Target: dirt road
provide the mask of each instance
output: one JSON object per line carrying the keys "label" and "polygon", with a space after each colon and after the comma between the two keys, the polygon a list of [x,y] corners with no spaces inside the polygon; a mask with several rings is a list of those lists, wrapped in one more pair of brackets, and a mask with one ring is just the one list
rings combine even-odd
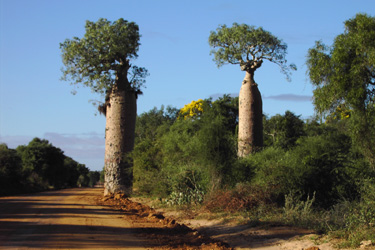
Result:
{"label": "dirt road", "polygon": [[0,249],[127,249],[224,249],[230,249],[221,243],[199,234],[198,232],[178,223],[174,220],[165,217],[149,207],[122,197],[102,198],[103,190],[99,188],[80,188],[46,192],[30,195],[7,197],[0,198]]}
{"label": "dirt road", "polygon": [[[157,211],[142,203],[119,196],[107,198],[102,198],[103,190],[99,188],[79,188],[46,192],[35,194],[0,198],[0,249],[118,249],[181,249],[186,250],[197,249],[206,250],[210,249],[217,250],[239,249],[264,250],[275,250],[318,249],[316,244],[310,240],[311,236],[309,231],[285,227],[261,228],[255,228],[244,225],[230,225],[212,221],[198,220],[191,218],[185,220],[168,214],[164,211]],[[334,250],[329,243],[324,243],[318,246],[320,250]],[[306,238],[301,238],[304,234]]]}
{"label": "dirt road", "polygon": [[67,189],[69,190],[54,191],[22,196],[6,197],[0,198],[0,249],[117,249],[147,249],[142,246],[147,246],[148,242],[145,238],[137,237],[137,229],[133,228],[131,223],[122,219],[123,215],[120,212],[107,207],[95,205],[95,200],[101,191],[100,189]]}

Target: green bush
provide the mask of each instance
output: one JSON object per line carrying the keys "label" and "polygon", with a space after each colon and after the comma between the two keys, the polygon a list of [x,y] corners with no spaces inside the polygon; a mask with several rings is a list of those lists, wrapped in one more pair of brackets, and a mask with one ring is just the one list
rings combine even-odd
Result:
{"label": "green bush", "polygon": [[358,190],[356,181],[359,177],[355,167],[356,163],[350,160],[355,158],[351,150],[351,141],[349,137],[334,130],[332,132],[321,135],[309,137],[301,137],[297,142],[295,147],[289,151],[285,151],[279,148],[269,147],[258,153],[249,157],[249,160],[255,168],[255,174],[254,181],[262,185],[276,187],[274,193],[276,200],[282,205],[285,195],[297,192],[302,194],[301,199],[305,199],[315,193],[315,205],[323,208],[327,208],[333,205],[342,199],[346,199],[353,200],[358,194]]}
{"label": "green bush", "polygon": [[375,179],[368,179],[362,181],[361,188],[361,199],[357,202],[355,204],[352,208],[350,212],[350,216],[348,216],[346,226],[349,228],[355,228],[360,225],[366,227],[375,227]]}
{"label": "green bush", "polygon": [[329,213],[327,224],[331,235],[338,236],[345,240],[338,246],[347,248],[348,247],[354,248],[359,246],[361,242],[370,240],[375,243],[375,179],[370,178],[361,181],[360,188],[360,199],[350,202],[342,202],[334,206],[332,210]]}
{"label": "green bush", "polygon": [[311,199],[308,194],[306,201],[302,200],[301,194],[294,193],[290,193],[285,196],[285,204],[283,209],[285,222],[295,225],[303,226],[305,227],[309,227],[316,214],[313,213],[313,204],[315,200],[315,191]]}
{"label": "green bush", "polygon": [[22,182],[22,163],[21,158],[17,152],[13,149],[9,149],[7,145],[3,144],[0,144],[0,195],[12,194],[17,190],[22,190],[25,183]]}
{"label": "green bush", "polygon": [[290,192],[294,189],[293,180],[294,182],[293,175],[295,175],[293,168],[287,164],[286,159],[286,153],[283,149],[279,148],[272,147],[268,147],[262,151],[255,154],[247,158],[247,159],[254,168],[255,173],[252,182],[265,188],[270,190],[272,194],[274,200],[281,205],[284,201],[284,196]]}
{"label": "green bush", "polygon": [[[134,186],[139,193],[164,197],[172,195],[177,199],[183,194],[185,200],[199,193],[199,197],[204,193],[223,185],[235,185],[236,180],[243,179],[238,168],[234,172],[232,167],[236,157],[236,142],[235,135],[237,116],[236,102],[227,95],[214,102],[207,100],[202,101],[202,113],[186,118],[172,119],[162,110],[154,109],[147,113],[141,114],[137,122],[136,135],[136,144],[133,152],[134,168]],[[195,173],[197,186],[193,188],[188,185],[183,187],[174,184],[190,178],[188,173]]]}
{"label": "green bush", "polygon": [[166,202],[170,205],[198,204],[202,202],[209,186],[210,178],[208,170],[196,165],[171,165],[163,168],[162,174],[165,178],[165,182],[169,192]]}

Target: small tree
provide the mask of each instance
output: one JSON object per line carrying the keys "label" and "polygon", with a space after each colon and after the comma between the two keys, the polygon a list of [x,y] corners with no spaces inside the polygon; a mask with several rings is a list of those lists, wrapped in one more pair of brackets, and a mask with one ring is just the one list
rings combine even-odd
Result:
{"label": "small tree", "polygon": [[278,147],[288,150],[294,147],[296,143],[297,139],[304,135],[304,122],[300,118],[300,116],[297,116],[293,113],[287,110],[284,115],[278,114],[265,121],[265,134],[271,137],[272,145]]}
{"label": "small tree", "polygon": [[375,18],[364,14],[357,14],[356,17],[345,22],[345,32],[335,38],[334,44],[330,47],[325,46],[322,42],[316,42],[316,45],[308,51],[307,63],[309,76],[312,84],[316,87],[314,91],[314,104],[317,111],[322,115],[327,113],[331,116],[338,111],[342,112],[342,108],[347,111],[343,118],[349,119],[350,130],[353,137],[366,157],[369,161],[373,168],[375,168],[375,61]]}
{"label": "small tree", "polygon": [[239,24],[235,23],[230,28],[225,25],[219,26],[216,31],[211,31],[209,38],[209,43],[212,48],[211,54],[214,54],[214,60],[218,67],[228,63],[240,65],[242,71],[246,72],[239,95],[239,119],[238,142],[238,156],[243,157],[258,150],[263,146],[262,101],[260,92],[254,78],[254,73],[262,64],[265,59],[278,65],[289,81],[289,72],[296,69],[295,64],[287,65],[286,59],[287,45],[267,31],[260,27],[258,28],[244,24]]}
{"label": "small tree", "polygon": [[118,192],[129,194],[132,189],[132,165],[128,160],[127,154],[134,149],[134,135],[136,116],[136,100],[145,81],[144,79],[148,74],[146,69],[131,65],[130,60],[137,58],[140,37],[138,25],[133,22],[128,22],[122,18],[112,23],[103,18],[95,22],[86,21],[86,32],[83,38],[68,39],[60,45],[64,65],[63,74],[63,79],[69,81],[73,84],[82,84],[89,87],[94,91],[102,94],[106,93],[106,103],[102,106],[106,119],[105,177],[105,195]]}

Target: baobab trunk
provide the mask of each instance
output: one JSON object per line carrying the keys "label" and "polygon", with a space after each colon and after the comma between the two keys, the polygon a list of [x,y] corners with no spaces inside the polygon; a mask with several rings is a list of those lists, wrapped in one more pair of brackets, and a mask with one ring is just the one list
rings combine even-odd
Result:
{"label": "baobab trunk", "polygon": [[109,102],[106,108],[106,121],[105,144],[105,174],[104,195],[122,193],[128,196],[132,191],[132,182],[133,178],[132,167],[132,163],[127,155],[134,149],[134,139],[136,115],[136,95],[135,91],[113,88],[109,96]]}
{"label": "baobab trunk", "polygon": [[259,91],[258,87],[254,80],[254,72],[246,72],[246,74],[241,87],[239,95],[239,119],[238,142],[238,157],[244,157],[250,154],[259,150],[263,145],[263,123],[262,102],[261,95]]}

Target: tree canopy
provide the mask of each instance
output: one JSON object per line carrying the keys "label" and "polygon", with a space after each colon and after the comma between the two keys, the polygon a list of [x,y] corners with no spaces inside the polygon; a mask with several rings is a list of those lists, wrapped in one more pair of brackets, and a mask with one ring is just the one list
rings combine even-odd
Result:
{"label": "tree canopy", "polygon": [[62,57],[65,68],[62,69],[63,73],[63,80],[70,81],[74,84],[82,84],[91,88],[94,92],[103,93],[107,90],[112,88],[118,78],[129,77],[128,82],[130,86],[134,91],[139,92],[144,83],[144,79],[148,74],[145,68],[130,65],[130,60],[138,58],[139,41],[140,37],[138,25],[133,22],[129,22],[121,18],[114,22],[102,18],[95,22],[87,21],[85,26],[86,32],[82,38],[75,37],[72,39],[67,39],[59,45],[62,52]]}
{"label": "tree canopy", "polygon": [[214,60],[219,68],[226,63],[235,64],[239,64],[244,71],[255,70],[260,67],[264,60],[267,60],[276,64],[280,67],[282,72],[289,78],[289,72],[296,69],[295,64],[287,65],[286,55],[287,53],[287,45],[269,32],[260,27],[258,28],[244,24],[233,23],[233,27],[228,27],[225,25],[220,25],[216,31],[211,31],[209,38],[209,43],[212,48],[211,54],[214,54]]}
{"label": "tree canopy", "polygon": [[314,104],[317,111],[321,114],[332,114],[339,108],[350,111],[351,129],[354,138],[361,142],[361,146],[373,163],[374,168],[375,160],[374,146],[375,136],[375,18],[364,14],[357,14],[354,18],[350,19],[345,22],[345,32],[336,37],[332,46],[327,46],[320,41],[316,42],[315,46],[308,51],[307,63],[309,76],[312,83],[315,87],[314,94]]}

